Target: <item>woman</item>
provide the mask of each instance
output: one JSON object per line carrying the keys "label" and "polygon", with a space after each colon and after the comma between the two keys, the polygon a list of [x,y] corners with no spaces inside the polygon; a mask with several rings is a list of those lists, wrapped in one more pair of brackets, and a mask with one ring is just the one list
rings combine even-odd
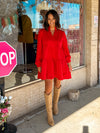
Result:
{"label": "woman", "polygon": [[[45,90],[44,94],[45,98],[46,107],[48,119],[48,123],[51,127],[52,126],[54,125],[53,114],[57,116],[58,112],[58,102],[60,94],[61,86],[61,80],[66,79],[70,79],[71,77],[71,69],[72,71],[71,62],[71,57],[68,49],[66,36],[63,30],[58,29],[60,28],[59,17],[56,11],[54,10],[49,10],[46,14],[44,24],[44,29],[41,29],[39,32],[38,37],[37,52],[35,64],[37,65],[38,71],[38,78],[44,80],[45,82]],[[54,80],[54,88],[53,105],[53,113],[52,112],[52,90],[53,78]]]}

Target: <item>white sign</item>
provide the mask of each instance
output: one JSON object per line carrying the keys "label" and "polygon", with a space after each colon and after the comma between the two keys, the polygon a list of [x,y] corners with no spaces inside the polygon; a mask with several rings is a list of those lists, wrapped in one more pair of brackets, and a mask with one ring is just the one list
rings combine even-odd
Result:
{"label": "white sign", "polygon": [[94,26],[97,27],[98,27],[98,16],[94,16]]}

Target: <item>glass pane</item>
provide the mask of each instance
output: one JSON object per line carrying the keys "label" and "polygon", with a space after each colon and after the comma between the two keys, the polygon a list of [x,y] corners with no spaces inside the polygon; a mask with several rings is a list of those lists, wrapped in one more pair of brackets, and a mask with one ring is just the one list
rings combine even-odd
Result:
{"label": "glass pane", "polygon": [[16,49],[17,55],[17,65],[16,67],[10,75],[4,78],[5,85],[5,89],[9,89],[9,88],[24,84],[32,81],[37,80],[37,68],[35,64],[36,53],[37,49],[37,41],[38,33],[39,29],[43,28],[43,25],[44,17],[46,13],[49,9],[55,9],[58,13],[60,17],[61,28],[65,31],[68,41],[68,45],[72,58],[72,66],[75,67],[79,66],[84,64],[83,59],[83,52],[84,54],[83,47],[83,9],[82,2],[80,3],[79,1],[76,3],[72,0],[71,3],[67,0],[59,0],[55,1],[51,0],[22,0],[15,2],[17,1],[11,0],[7,0],[3,1],[3,0],[0,3],[0,41],[7,41],[10,45]]}

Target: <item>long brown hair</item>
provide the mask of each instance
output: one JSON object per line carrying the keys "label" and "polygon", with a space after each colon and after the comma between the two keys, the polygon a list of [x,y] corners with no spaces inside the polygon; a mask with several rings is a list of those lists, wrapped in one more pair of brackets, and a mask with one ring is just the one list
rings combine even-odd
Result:
{"label": "long brown hair", "polygon": [[48,22],[48,15],[51,14],[52,14],[56,21],[55,23],[56,27],[57,28],[61,28],[60,21],[59,23],[60,19],[58,13],[53,9],[50,10],[46,13],[44,22],[43,27],[44,25],[45,30],[48,30],[49,25]]}

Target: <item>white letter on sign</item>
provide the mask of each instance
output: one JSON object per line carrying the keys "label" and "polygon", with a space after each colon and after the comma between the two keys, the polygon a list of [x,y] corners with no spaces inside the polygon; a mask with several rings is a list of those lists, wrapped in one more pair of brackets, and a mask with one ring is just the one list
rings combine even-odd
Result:
{"label": "white letter on sign", "polygon": [[12,64],[12,61],[15,57],[15,53],[13,52],[9,52],[10,64]]}
{"label": "white letter on sign", "polygon": [[[8,64],[8,55],[6,53],[2,53],[1,56],[1,63],[4,67],[5,66]],[[6,56],[6,62],[4,64],[3,60],[3,56]]]}

